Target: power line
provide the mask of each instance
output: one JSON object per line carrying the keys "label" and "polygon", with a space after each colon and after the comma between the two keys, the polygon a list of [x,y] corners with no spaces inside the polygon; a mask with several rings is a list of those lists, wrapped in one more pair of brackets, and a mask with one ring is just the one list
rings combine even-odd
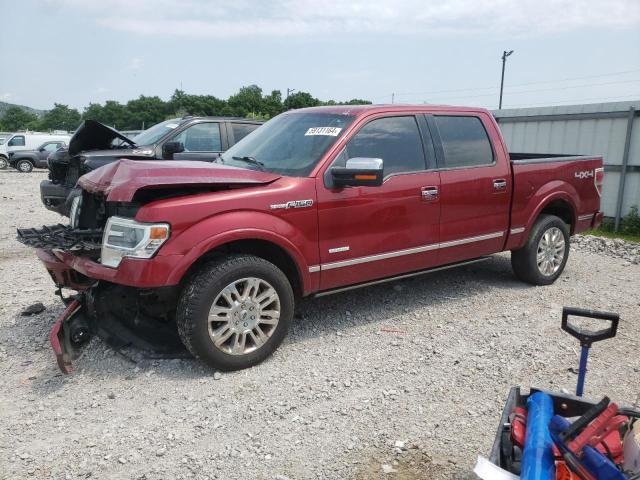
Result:
{"label": "power line", "polygon": [[[542,89],[522,90],[514,92],[507,90],[510,95],[514,95],[550,91],[554,91],[588,87],[611,85],[615,84],[636,83],[640,82],[640,79],[636,79],[632,80],[611,82],[607,82],[592,84],[587,84],[559,87],[555,87]],[[496,93],[489,93],[487,94],[470,95],[460,96],[446,96],[431,98],[436,100],[441,99],[449,99],[447,98],[455,99],[476,98],[494,96]]]}
{"label": "power line", "polygon": [[[640,69],[635,69],[633,70],[621,71],[595,75],[568,78],[551,80],[544,80],[519,84],[511,85],[510,88],[549,83],[560,83],[568,81],[596,78],[640,72]],[[461,89],[440,90],[436,91],[411,92],[395,93],[395,96],[427,95],[442,93],[449,93],[484,90],[498,90],[497,86],[486,87],[473,87]],[[391,93],[379,96],[375,99],[387,98],[391,97]]]}
{"label": "power line", "polygon": [[560,104],[571,104],[588,101],[616,100],[635,99],[640,99],[640,93],[630,95],[607,97],[595,97],[578,99],[558,101],[551,101],[540,103],[534,103],[509,105],[504,108],[523,108],[535,106],[552,106]]}

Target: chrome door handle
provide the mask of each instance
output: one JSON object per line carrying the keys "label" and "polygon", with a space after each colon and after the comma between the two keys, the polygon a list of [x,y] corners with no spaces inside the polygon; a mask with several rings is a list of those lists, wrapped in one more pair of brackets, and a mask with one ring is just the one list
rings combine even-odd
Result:
{"label": "chrome door handle", "polygon": [[495,179],[497,180],[493,180],[493,187],[495,191],[501,191],[506,189],[507,188],[507,184],[506,180],[502,179]]}
{"label": "chrome door handle", "polygon": [[434,200],[438,198],[439,192],[438,188],[436,187],[423,187],[421,190],[421,194],[423,199],[428,200]]}

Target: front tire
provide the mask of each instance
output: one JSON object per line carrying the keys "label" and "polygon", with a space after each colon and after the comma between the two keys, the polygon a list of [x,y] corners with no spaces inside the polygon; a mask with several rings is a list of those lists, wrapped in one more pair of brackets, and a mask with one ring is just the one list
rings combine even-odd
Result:
{"label": "front tire", "polygon": [[3,170],[7,168],[8,164],[8,160],[4,156],[0,156],[0,170]]}
{"label": "front tire", "polygon": [[16,169],[22,173],[30,173],[33,169],[33,164],[27,160],[19,160],[16,164]]}
{"label": "front tire", "polygon": [[186,282],[177,307],[176,318],[179,335],[186,348],[196,357],[213,368],[224,371],[244,369],[258,364],[272,354],[284,339],[292,321],[294,310],[294,294],[289,280],[279,268],[264,259],[252,255],[238,254],[224,257],[206,264]]}
{"label": "front tire", "polygon": [[548,285],[554,283],[564,270],[569,256],[570,232],[563,220],[553,215],[542,214],[536,221],[532,229],[528,240],[524,247],[511,253],[511,261],[513,270],[516,276],[521,280],[534,285]]}

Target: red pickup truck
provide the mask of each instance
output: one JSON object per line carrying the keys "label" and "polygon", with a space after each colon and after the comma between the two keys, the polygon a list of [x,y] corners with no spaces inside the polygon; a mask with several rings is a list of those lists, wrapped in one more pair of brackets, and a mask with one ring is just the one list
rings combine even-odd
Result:
{"label": "red pickup truck", "polygon": [[569,256],[569,235],[598,226],[602,219],[600,204],[603,170],[601,157],[568,155],[509,154],[493,116],[485,109],[410,105],[317,107],[280,114],[231,148],[215,163],[122,160],[86,174],[77,182],[82,191],[71,206],[70,225],[18,230],[19,241],[34,246],[57,286],[78,290],[52,331],[51,339],[62,369],[69,369],[73,349],[110,318],[128,319],[176,328],[182,341],[192,354],[218,370],[249,368],[269,356],[282,341],[292,321],[296,298],[309,295],[318,296],[472,262],[501,251],[510,251],[516,277],[535,285],[552,284],[562,272]]}

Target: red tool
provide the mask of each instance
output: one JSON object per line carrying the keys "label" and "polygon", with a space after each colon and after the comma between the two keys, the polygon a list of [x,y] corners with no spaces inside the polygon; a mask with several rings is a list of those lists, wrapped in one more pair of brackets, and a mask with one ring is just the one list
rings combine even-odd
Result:
{"label": "red tool", "polygon": [[623,459],[622,439],[620,433],[620,427],[629,421],[628,417],[622,415],[618,415],[618,406],[614,403],[610,403],[606,409],[577,435],[574,439],[569,442],[568,447],[575,453],[581,452],[586,445],[594,447],[606,455],[610,455],[616,464],[622,463]]}
{"label": "red tool", "polygon": [[521,407],[515,407],[514,412],[510,415],[511,431],[511,435],[513,443],[520,448],[524,448],[524,445],[526,434],[527,412],[525,408]]}

